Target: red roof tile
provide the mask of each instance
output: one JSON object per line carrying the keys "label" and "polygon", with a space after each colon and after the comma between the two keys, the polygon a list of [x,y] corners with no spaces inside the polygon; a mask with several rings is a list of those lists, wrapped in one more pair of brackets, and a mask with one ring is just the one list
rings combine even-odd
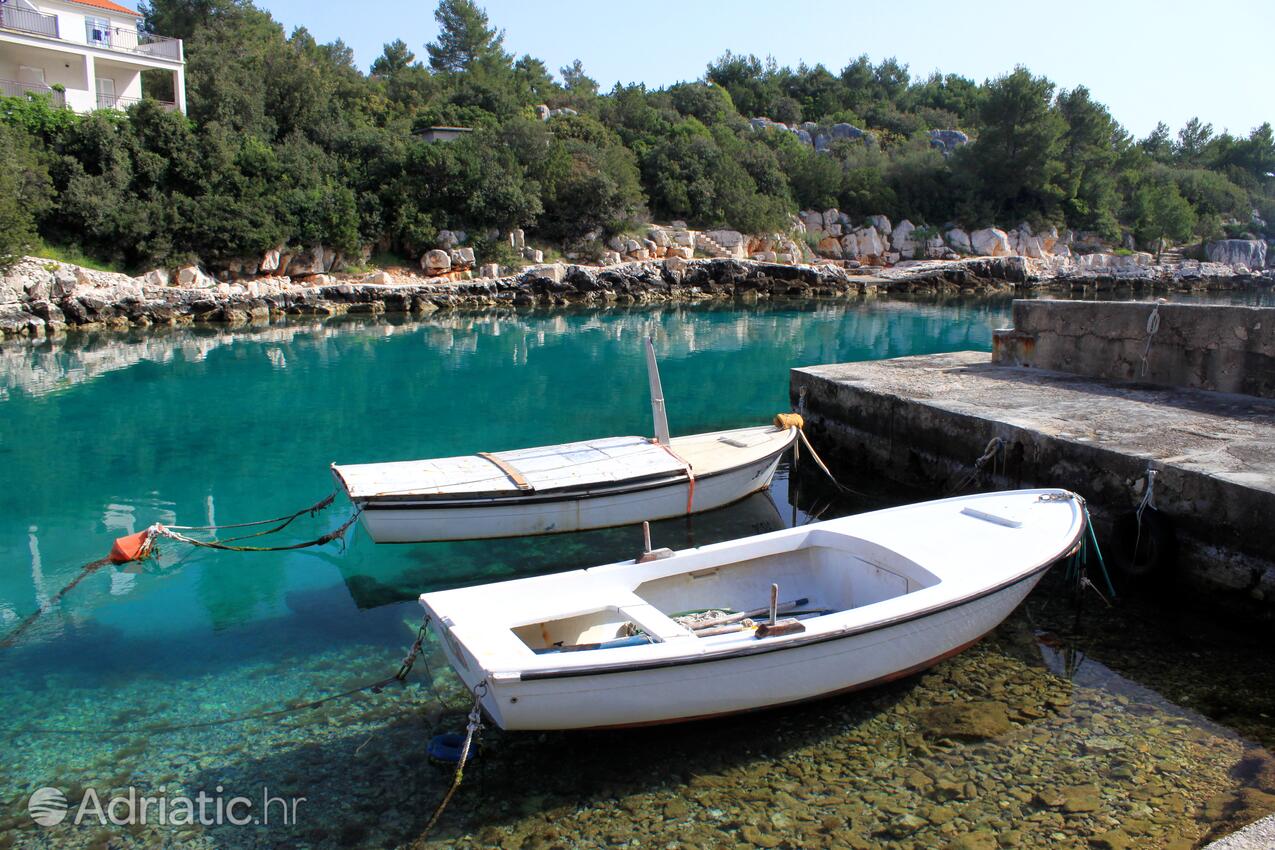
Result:
{"label": "red roof tile", "polygon": [[71,0],[77,4],[128,15],[141,18],[139,13],[126,7],[107,0]]}

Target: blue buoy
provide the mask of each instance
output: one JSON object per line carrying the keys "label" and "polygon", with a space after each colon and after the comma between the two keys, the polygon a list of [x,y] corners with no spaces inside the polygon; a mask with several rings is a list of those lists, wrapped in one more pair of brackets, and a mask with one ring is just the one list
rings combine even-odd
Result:
{"label": "blue buoy", "polygon": [[[428,756],[434,760],[450,764],[455,764],[459,762],[462,748],[464,744],[465,736],[460,734],[450,733],[435,735],[430,741],[427,750]],[[477,749],[471,746],[468,760],[472,760],[476,757]]]}

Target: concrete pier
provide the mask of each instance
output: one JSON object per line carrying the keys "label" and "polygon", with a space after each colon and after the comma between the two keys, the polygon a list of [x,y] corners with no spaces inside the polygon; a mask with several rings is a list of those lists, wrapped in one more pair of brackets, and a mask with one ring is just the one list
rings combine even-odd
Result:
{"label": "concrete pier", "polygon": [[[1171,567],[1158,567],[1150,579],[1179,582],[1225,605],[1275,615],[1275,399],[1194,388],[1140,384],[1016,365],[994,364],[985,352],[956,353],[794,369],[791,376],[792,402],[803,410],[814,445],[853,482],[856,475],[870,475],[944,494],[963,482],[994,439],[992,456],[966,489],[1064,486],[1088,498],[1105,549],[1132,549],[1128,521],[1144,495],[1149,468],[1156,470],[1153,502],[1176,538]],[[1269,363],[1251,351],[1234,358],[1228,353],[1209,355],[1211,367],[1193,372],[1255,388],[1269,386]],[[1206,307],[1210,323],[1220,322],[1216,310],[1238,310],[1226,331],[1229,340],[1242,343],[1232,326],[1261,330],[1275,326],[1275,310]],[[1203,362],[1193,347],[1174,347],[1172,331],[1153,343],[1162,375],[1189,369],[1173,360]],[[1150,304],[1110,305],[1116,326],[1138,317],[1143,331],[1135,363],[1140,362]],[[1064,311],[1075,307],[1065,302],[1034,302],[1033,311],[1054,304]],[[1018,352],[1034,346],[1016,327]],[[1090,334],[1101,331],[1089,312]],[[1174,317],[1174,323],[1191,323],[1190,315]],[[1072,350],[1072,360],[1083,361],[1082,351]]]}

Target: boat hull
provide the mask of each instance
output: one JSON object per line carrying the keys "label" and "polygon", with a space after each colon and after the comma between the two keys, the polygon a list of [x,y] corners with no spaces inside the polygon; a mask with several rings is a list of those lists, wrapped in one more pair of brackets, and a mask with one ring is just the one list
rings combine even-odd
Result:
{"label": "boat hull", "polygon": [[633,524],[649,520],[666,519],[725,506],[769,487],[783,452],[788,444],[783,449],[745,465],[696,479],[692,484],[682,477],[663,485],[649,485],[612,493],[584,493],[572,496],[493,500],[488,502],[416,503],[361,501],[360,523],[376,543],[399,543],[513,537],[571,532]]}
{"label": "boat hull", "polygon": [[[489,679],[483,705],[488,717],[505,730],[553,730],[640,726],[693,720],[777,707],[868,687],[921,671],[967,648],[1003,622],[1034,588],[1049,565],[1015,583],[945,609],[857,633],[823,638],[804,645],[777,647],[772,651],[635,670],[527,679]],[[471,668],[452,641],[442,640],[450,663],[472,691],[482,676]]]}

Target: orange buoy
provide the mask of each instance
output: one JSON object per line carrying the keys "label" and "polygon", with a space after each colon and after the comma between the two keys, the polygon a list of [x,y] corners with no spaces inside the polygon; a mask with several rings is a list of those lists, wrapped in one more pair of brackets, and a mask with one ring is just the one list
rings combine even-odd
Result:
{"label": "orange buoy", "polygon": [[137,533],[116,539],[109,555],[109,560],[116,565],[144,559],[149,554],[151,547],[151,535],[150,528]]}

